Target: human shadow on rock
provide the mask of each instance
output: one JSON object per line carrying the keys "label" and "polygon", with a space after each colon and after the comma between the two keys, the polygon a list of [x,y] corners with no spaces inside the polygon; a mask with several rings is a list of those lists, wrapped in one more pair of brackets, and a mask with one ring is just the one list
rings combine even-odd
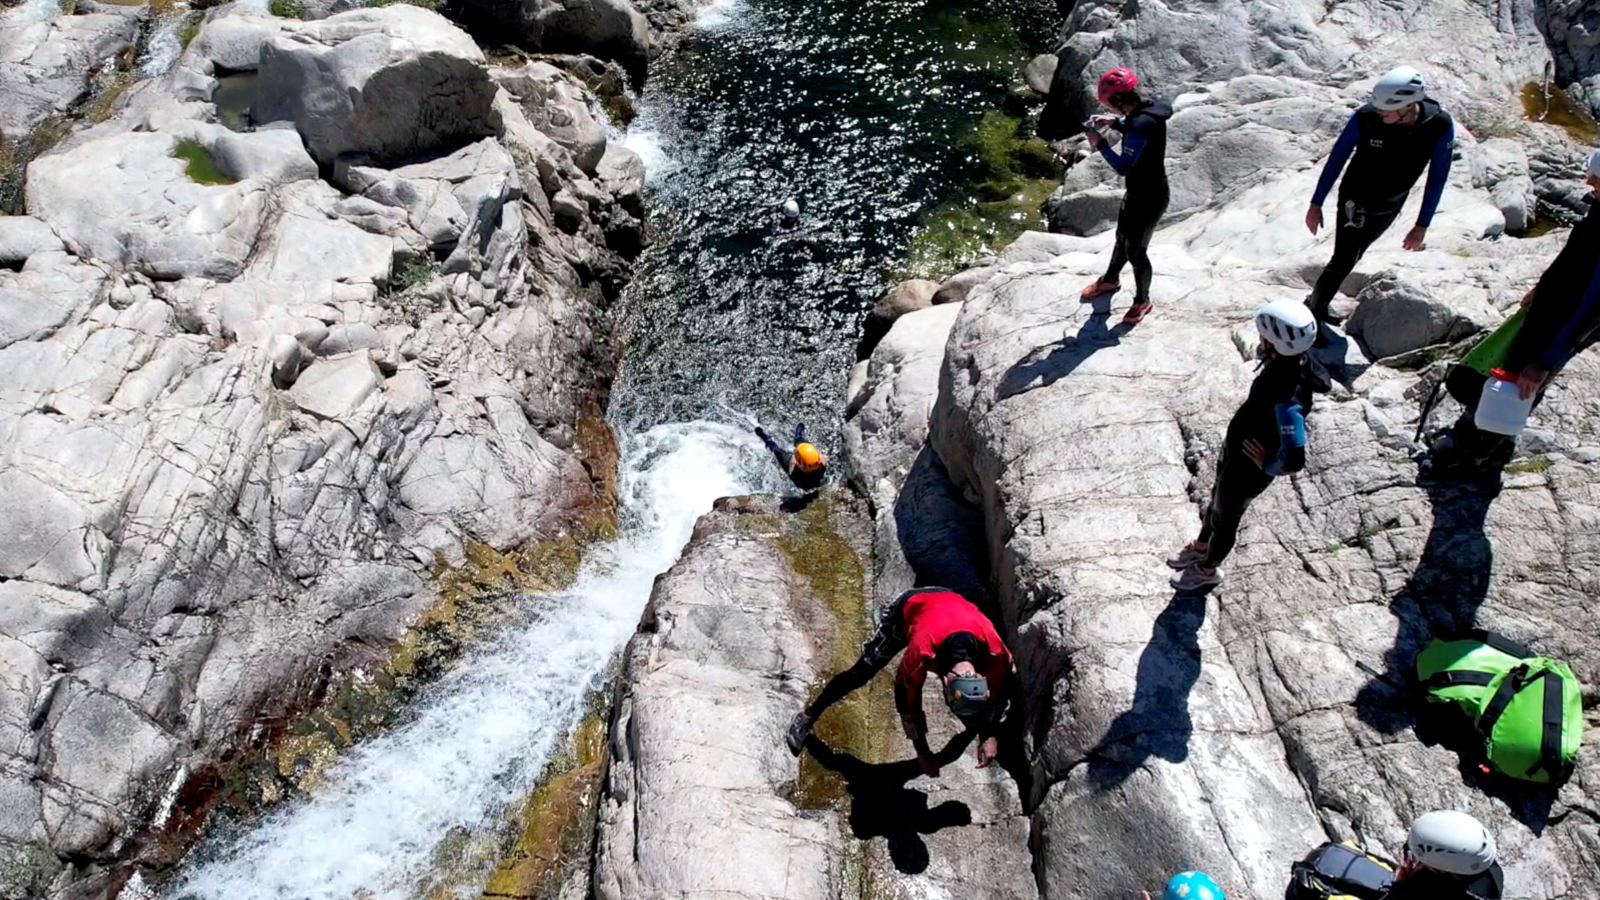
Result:
{"label": "human shadow on rock", "polygon": [[[1455,482],[1424,477],[1419,480],[1430,498],[1434,520],[1415,571],[1391,601],[1389,610],[1400,620],[1395,643],[1384,655],[1384,672],[1371,671],[1372,679],[1357,693],[1356,712],[1361,721],[1383,734],[1396,734],[1410,728],[1423,744],[1441,746],[1458,756],[1463,785],[1504,801],[1514,816],[1537,835],[1546,827],[1557,789],[1482,771],[1481,739],[1467,719],[1453,706],[1428,704],[1415,681],[1415,657],[1431,638],[1464,636],[1478,625],[1478,611],[1486,599],[1494,550],[1483,529],[1489,507],[1499,491],[1499,481]],[[1517,640],[1527,635],[1509,635]]]}
{"label": "human shadow on rock", "polygon": [[1036,349],[1006,372],[997,390],[998,399],[1003,400],[1034,389],[1049,386],[1072,372],[1097,351],[1119,344],[1122,336],[1134,326],[1123,324],[1108,328],[1110,299],[1103,297],[1095,301],[1091,315],[1083,321],[1077,332],[1049,345]]}
{"label": "human shadow on rock", "polygon": [[[886,763],[867,763],[848,753],[834,750],[814,734],[807,738],[806,749],[820,765],[841,775],[852,798],[848,821],[854,836],[862,841],[879,836],[886,838],[892,862],[900,872],[916,875],[926,870],[930,860],[928,848],[922,837],[948,827],[965,826],[971,823],[971,809],[961,801],[946,801],[930,808],[928,793],[906,787],[907,783],[923,773],[916,758]],[[976,734],[968,730],[954,737],[934,756],[938,765],[945,766],[957,760]]]}
{"label": "human shadow on rock", "polygon": [[1116,717],[1091,755],[1086,769],[1090,785],[1099,792],[1120,786],[1152,756],[1178,763],[1186,759],[1193,728],[1189,712],[1189,696],[1201,673],[1201,654],[1197,635],[1205,619],[1206,595],[1202,593],[1175,593],[1165,610],[1156,618],[1150,639],[1140,657],[1132,707]]}

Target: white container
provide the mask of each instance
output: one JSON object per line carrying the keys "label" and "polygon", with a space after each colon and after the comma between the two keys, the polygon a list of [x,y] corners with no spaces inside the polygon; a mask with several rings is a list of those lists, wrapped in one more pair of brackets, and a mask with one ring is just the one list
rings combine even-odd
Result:
{"label": "white container", "polygon": [[1474,423],[1481,431],[1510,436],[1517,436],[1524,430],[1537,392],[1525,398],[1520,397],[1515,375],[1496,368],[1485,382],[1474,417]]}

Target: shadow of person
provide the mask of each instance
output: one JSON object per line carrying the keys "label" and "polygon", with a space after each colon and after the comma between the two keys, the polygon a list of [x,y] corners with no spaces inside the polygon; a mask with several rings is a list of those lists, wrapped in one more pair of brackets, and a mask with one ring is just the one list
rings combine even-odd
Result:
{"label": "shadow of person", "polygon": [[1186,759],[1193,725],[1189,713],[1189,696],[1201,670],[1201,655],[1197,635],[1205,617],[1206,597],[1202,592],[1175,593],[1165,610],[1157,618],[1138,664],[1136,686],[1131,708],[1116,717],[1091,755],[1086,772],[1091,786],[1099,792],[1118,787],[1151,756],[1178,763]]}
{"label": "shadow of person", "polygon": [[1049,345],[1038,348],[1008,370],[1002,380],[997,392],[998,399],[1003,400],[1036,388],[1049,386],[1069,374],[1097,351],[1120,343],[1120,338],[1134,327],[1123,322],[1108,329],[1110,297],[1103,295],[1094,301],[1092,314],[1084,320],[1077,332]]}
{"label": "shadow of person", "polygon": [[[891,859],[898,870],[907,874],[918,874],[926,870],[930,860],[928,849],[921,836],[949,827],[965,826],[971,823],[971,809],[961,801],[946,801],[930,808],[927,793],[906,787],[907,783],[923,773],[916,758],[887,763],[867,763],[848,753],[834,750],[814,734],[807,738],[806,749],[820,765],[841,775],[852,798],[848,819],[853,835],[861,841],[880,836],[886,838]],[[952,738],[934,757],[938,765],[945,766],[957,760],[976,734],[965,731]]]}
{"label": "shadow of person", "polygon": [[1372,678],[1356,695],[1357,718],[1383,734],[1396,734],[1410,727],[1423,744],[1442,746],[1458,754],[1463,785],[1503,801],[1518,820],[1538,836],[1547,825],[1558,787],[1525,782],[1483,770],[1482,742],[1471,722],[1453,706],[1428,704],[1415,684],[1414,658],[1431,638],[1464,636],[1477,626],[1477,612],[1486,597],[1493,560],[1493,548],[1483,530],[1487,512],[1500,487],[1498,481],[1462,482],[1421,477],[1420,481],[1432,504],[1433,522],[1421,557],[1413,574],[1395,595],[1389,609],[1400,621],[1394,645],[1384,654],[1385,672],[1368,671]]}

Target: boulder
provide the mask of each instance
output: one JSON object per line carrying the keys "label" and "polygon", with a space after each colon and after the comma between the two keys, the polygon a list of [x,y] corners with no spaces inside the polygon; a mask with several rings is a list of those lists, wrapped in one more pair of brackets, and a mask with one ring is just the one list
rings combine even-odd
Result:
{"label": "boulder", "polygon": [[481,12],[509,30],[518,45],[534,51],[588,54],[623,65],[636,89],[643,85],[651,47],[650,25],[629,0],[467,0],[467,5]]}
{"label": "boulder", "polygon": [[376,367],[364,353],[349,354],[341,359],[317,362],[301,373],[290,392],[291,397],[299,408],[323,418],[338,419],[347,416],[374,393],[382,379]]}
{"label": "boulder", "polygon": [[0,216],[0,267],[19,266],[27,261],[34,253],[42,251],[57,251],[65,249],[65,245],[49,226],[36,217],[20,216]]}
{"label": "boulder", "polygon": [[1529,228],[1533,221],[1537,196],[1530,172],[1527,154],[1519,143],[1505,138],[1491,138],[1479,144],[1474,159],[1474,180],[1490,191],[1492,201],[1506,219],[1506,232],[1520,235]]}
{"label": "boulder", "polygon": [[1024,80],[1030,89],[1041,96],[1049,94],[1052,81],[1054,77],[1058,62],[1056,54],[1041,54],[1034,57],[1025,67],[1023,73]]}
{"label": "boulder", "polygon": [[0,134],[6,141],[22,141],[49,116],[64,113],[88,95],[94,73],[109,65],[114,65],[118,55],[132,51],[147,13],[143,7],[124,10],[104,6],[105,12],[80,15],[60,15],[45,21],[15,21],[9,17],[0,19]]}
{"label": "boulder", "polygon": [[362,154],[382,165],[445,149],[497,132],[500,125],[493,109],[496,88],[485,67],[482,53],[468,35],[436,13],[402,3],[386,7],[352,10],[315,22],[285,25],[282,33],[268,38],[262,46],[254,118],[266,122],[282,120],[293,122],[318,165],[329,169],[342,154]]}
{"label": "boulder", "polygon": [[259,67],[262,49],[267,40],[281,32],[286,21],[277,17],[263,14],[263,10],[250,4],[234,2],[221,5],[207,10],[202,26],[185,51],[185,60],[204,60],[216,68],[231,72],[253,72]]}
{"label": "boulder", "polygon": [[933,298],[940,287],[938,283],[924,279],[913,279],[894,285],[873,305],[863,326],[863,334],[857,346],[857,360],[865,359],[898,318],[904,315],[933,305]]}
{"label": "boulder", "polygon": [[284,184],[318,177],[318,169],[295,131],[278,129],[243,133],[227,132],[216,134],[208,149],[223,173],[236,181],[257,180],[273,184]]}
{"label": "boulder", "polygon": [[1392,357],[1428,346],[1454,341],[1496,326],[1502,317],[1480,299],[1452,295],[1438,296],[1426,288],[1397,275],[1387,274],[1372,282],[1357,295],[1358,306],[1346,324],[1348,333],[1360,339],[1369,356],[1375,359]]}
{"label": "boulder", "polygon": [[591,113],[580,82],[562,70],[543,62],[531,62],[516,70],[495,70],[495,80],[513,95],[527,116],[530,123],[572,153],[574,162],[587,174],[594,175],[607,149],[606,135]]}

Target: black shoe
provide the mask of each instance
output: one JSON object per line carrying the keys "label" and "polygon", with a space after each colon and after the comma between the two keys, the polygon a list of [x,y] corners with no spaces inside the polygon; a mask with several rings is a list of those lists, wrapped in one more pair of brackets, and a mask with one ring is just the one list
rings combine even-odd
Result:
{"label": "black shoe", "polygon": [[758,437],[764,441],[768,440],[768,436],[762,427],[757,426],[754,430],[754,432]]}
{"label": "black shoe", "polygon": [[788,747],[793,755],[798,757],[801,753],[807,738],[811,735],[813,720],[806,715],[804,711],[799,711],[793,717],[785,733],[785,739]]}

